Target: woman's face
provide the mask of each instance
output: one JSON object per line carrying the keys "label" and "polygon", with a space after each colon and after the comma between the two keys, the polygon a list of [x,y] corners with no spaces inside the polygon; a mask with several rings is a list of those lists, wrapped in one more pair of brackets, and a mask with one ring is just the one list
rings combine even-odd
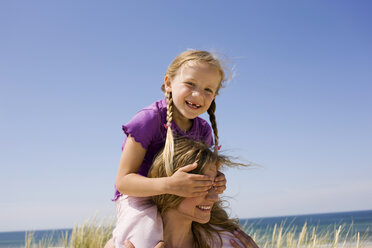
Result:
{"label": "woman's face", "polygon": [[[193,197],[185,198],[179,205],[176,209],[180,215],[191,220],[191,221],[195,221],[199,223],[205,223],[209,222],[211,210],[213,205],[218,199],[218,195],[213,187],[208,192],[208,194],[204,196],[198,197]],[[204,175],[208,175],[213,181],[217,174],[217,168],[216,164],[210,164],[205,167]]]}

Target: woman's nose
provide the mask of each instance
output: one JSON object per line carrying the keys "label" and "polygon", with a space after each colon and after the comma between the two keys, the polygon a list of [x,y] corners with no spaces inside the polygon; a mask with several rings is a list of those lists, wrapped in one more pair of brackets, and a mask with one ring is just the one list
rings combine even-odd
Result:
{"label": "woman's nose", "polygon": [[209,201],[214,202],[218,201],[218,195],[215,188],[213,186],[208,192],[207,196],[206,194],[206,199]]}

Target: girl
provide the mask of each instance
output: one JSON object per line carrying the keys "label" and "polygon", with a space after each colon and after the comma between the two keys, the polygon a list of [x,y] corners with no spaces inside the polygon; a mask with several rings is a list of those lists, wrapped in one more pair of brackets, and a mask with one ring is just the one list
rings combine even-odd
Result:
{"label": "girl", "polygon": [[[123,126],[123,130],[127,136],[123,148],[116,180],[116,191],[115,196],[117,215],[117,225],[113,232],[113,239],[116,248],[124,247],[124,240],[130,240],[135,247],[154,247],[163,237],[162,219],[152,201],[151,196],[166,194],[171,194],[183,197],[194,197],[206,195],[211,187],[215,187],[217,193],[222,193],[226,187],[226,178],[220,171],[214,181],[209,176],[186,173],[198,167],[196,163],[187,165],[179,169],[173,175],[173,136],[184,136],[196,140],[203,141],[212,147],[213,141],[210,125],[198,116],[208,111],[214,134],[214,146],[218,148],[218,132],[214,113],[216,108],[215,99],[222,84],[225,80],[225,73],[219,61],[207,51],[190,50],[182,53],[175,58],[168,68],[161,88],[167,99],[160,100],[145,108],[136,114],[128,124]],[[163,158],[165,162],[165,167],[168,177],[154,178],[146,177],[154,157],[164,146]],[[141,225],[136,224],[141,221]]]}

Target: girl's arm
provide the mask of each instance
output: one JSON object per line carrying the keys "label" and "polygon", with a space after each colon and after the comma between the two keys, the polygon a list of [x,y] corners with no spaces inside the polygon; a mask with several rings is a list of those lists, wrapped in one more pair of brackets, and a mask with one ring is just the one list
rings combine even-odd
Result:
{"label": "girl's arm", "polygon": [[188,172],[194,169],[198,165],[194,164],[188,165],[180,169],[170,177],[156,178],[150,178],[142,176],[137,173],[142,163],[146,153],[146,149],[143,148],[141,144],[137,142],[130,136],[128,136],[126,143],[122,152],[116,182],[117,189],[123,194],[141,197],[163,194],[173,194],[185,197],[192,197],[206,195],[213,183],[209,177],[204,175],[189,174]]}
{"label": "girl's arm", "polygon": [[165,185],[166,183],[163,178],[158,178],[154,179],[141,176],[137,174],[138,171],[142,163],[146,153],[146,151],[141,144],[137,142],[130,136],[128,136],[126,143],[122,152],[121,159],[120,158],[119,168],[116,180],[116,186],[119,192],[123,194],[134,196],[149,196],[161,194],[165,193]]}

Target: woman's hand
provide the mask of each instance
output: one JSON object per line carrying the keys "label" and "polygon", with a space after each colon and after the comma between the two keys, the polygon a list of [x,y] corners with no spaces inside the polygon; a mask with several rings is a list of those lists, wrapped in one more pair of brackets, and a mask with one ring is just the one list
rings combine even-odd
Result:
{"label": "woman's hand", "polygon": [[223,172],[218,171],[217,174],[217,176],[214,181],[213,187],[215,187],[216,191],[217,194],[221,194],[225,191],[226,187],[226,178]]}
{"label": "woman's hand", "polygon": [[230,242],[234,248],[259,248],[256,243],[255,243],[251,237],[241,230],[239,229],[238,229],[234,231],[234,236],[238,238],[239,240],[244,246],[240,246],[235,240],[231,239]]}
{"label": "woman's hand", "polygon": [[174,194],[183,197],[194,197],[203,196],[207,194],[209,189],[213,186],[213,182],[209,176],[203,175],[193,174],[187,173],[195,169],[199,164],[195,163],[183,167],[179,169],[171,176],[167,178],[167,184],[166,191],[170,194]]}

